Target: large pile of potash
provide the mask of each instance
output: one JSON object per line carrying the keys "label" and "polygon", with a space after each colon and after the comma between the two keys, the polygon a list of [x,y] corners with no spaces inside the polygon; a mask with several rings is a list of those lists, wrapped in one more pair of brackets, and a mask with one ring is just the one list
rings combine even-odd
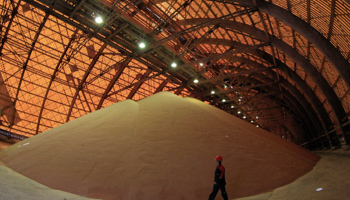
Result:
{"label": "large pile of potash", "polygon": [[130,100],[123,101],[91,113],[13,145],[0,152],[0,160],[12,169],[32,179],[49,187],[93,198],[130,200],[169,199],[207,199],[212,189],[216,164],[214,159],[218,154],[223,157],[223,164],[226,169],[226,188],[229,198],[249,196],[265,192],[292,182],[299,177],[310,171],[319,159],[316,155],[249,123],[205,103],[192,98],[181,98],[169,92],[161,92],[137,102]]}

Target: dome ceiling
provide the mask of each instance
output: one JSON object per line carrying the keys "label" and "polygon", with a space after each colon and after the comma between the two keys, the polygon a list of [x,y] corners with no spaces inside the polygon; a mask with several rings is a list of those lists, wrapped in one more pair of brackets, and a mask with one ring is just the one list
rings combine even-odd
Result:
{"label": "dome ceiling", "polygon": [[[42,132],[101,108],[126,99],[139,100],[161,91],[170,91],[181,96],[191,96],[207,102],[284,138],[308,148],[315,148],[338,145],[340,137],[348,140],[350,103],[350,24],[350,2],[342,0],[337,1],[291,0],[217,0],[205,1],[199,0],[175,1],[155,0],[151,1],[77,0],[54,1],[50,0],[4,0],[0,5],[1,18],[0,71],[0,85],[1,133],[22,139]],[[103,22],[97,23],[99,16]],[[139,47],[143,41],[145,48]]]}

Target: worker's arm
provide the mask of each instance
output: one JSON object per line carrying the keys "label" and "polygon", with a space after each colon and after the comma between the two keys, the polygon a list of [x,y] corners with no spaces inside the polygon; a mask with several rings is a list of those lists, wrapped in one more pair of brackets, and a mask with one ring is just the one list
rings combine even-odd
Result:
{"label": "worker's arm", "polygon": [[219,167],[221,172],[219,178],[222,179],[224,175],[225,169],[223,166],[221,166]]}

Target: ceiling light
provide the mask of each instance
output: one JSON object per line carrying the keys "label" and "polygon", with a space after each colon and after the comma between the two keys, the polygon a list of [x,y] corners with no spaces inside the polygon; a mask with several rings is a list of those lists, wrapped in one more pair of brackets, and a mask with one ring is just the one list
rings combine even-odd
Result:
{"label": "ceiling light", "polygon": [[103,22],[103,19],[99,16],[98,15],[95,19],[96,23],[97,23],[99,24]]}
{"label": "ceiling light", "polygon": [[252,123],[255,121],[251,120],[251,124]]}
{"label": "ceiling light", "polygon": [[222,102],[226,102],[225,98],[224,100],[223,98]]}
{"label": "ceiling light", "polygon": [[212,89],[211,94],[215,94],[215,91],[213,90]]}
{"label": "ceiling light", "polygon": [[200,66],[204,66],[204,64],[203,63],[199,63]]}
{"label": "ceiling light", "polygon": [[241,114],[241,111],[236,112],[239,114]]}
{"label": "ceiling light", "polygon": [[234,108],[233,104],[231,107],[232,108]]}
{"label": "ceiling light", "polygon": [[317,188],[316,191],[322,191],[324,189],[322,188]]}
{"label": "ceiling light", "polygon": [[142,49],[146,47],[146,44],[143,42],[142,41],[139,45],[140,48]]}
{"label": "ceiling light", "polygon": [[177,65],[174,61],[171,65],[171,67],[175,68],[176,66],[177,68]]}
{"label": "ceiling light", "polygon": [[259,125],[256,125],[256,127],[259,127]]}
{"label": "ceiling light", "polygon": [[198,83],[200,81],[198,79],[194,79],[194,83]]}
{"label": "ceiling light", "polygon": [[241,101],[241,99],[238,100]]}
{"label": "ceiling light", "polygon": [[256,116],[256,120],[257,119],[260,117]]}
{"label": "ceiling light", "polygon": [[246,119],[246,116],[243,116],[243,119]]}

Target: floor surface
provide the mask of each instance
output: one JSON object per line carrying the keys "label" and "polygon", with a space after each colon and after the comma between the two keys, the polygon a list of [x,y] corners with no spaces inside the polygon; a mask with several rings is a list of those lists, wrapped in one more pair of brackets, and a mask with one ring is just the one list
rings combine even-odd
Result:
{"label": "floor surface", "polygon": [[[238,199],[242,200],[296,200],[350,200],[350,152],[346,152],[340,149],[335,151],[320,151],[316,153],[322,157],[312,171],[288,185],[276,189],[271,192],[259,195]],[[23,199],[30,200],[42,200],[46,199],[55,200],[87,200],[90,198],[80,197],[80,196],[52,189],[40,184],[17,173],[6,167],[4,164],[0,163],[0,175],[1,179],[0,184],[0,200],[19,200]],[[219,193],[216,199],[222,199]],[[320,191],[315,191],[319,188],[323,189]]]}
{"label": "floor surface", "polygon": [[[288,185],[276,189],[271,192],[259,195],[238,199],[241,200],[296,200],[350,200],[350,151],[344,151],[344,149],[340,149],[333,151],[330,150],[314,152],[321,156],[321,160],[317,164],[312,171]],[[319,188],[323,189],[320,191],[315,191]]]}

